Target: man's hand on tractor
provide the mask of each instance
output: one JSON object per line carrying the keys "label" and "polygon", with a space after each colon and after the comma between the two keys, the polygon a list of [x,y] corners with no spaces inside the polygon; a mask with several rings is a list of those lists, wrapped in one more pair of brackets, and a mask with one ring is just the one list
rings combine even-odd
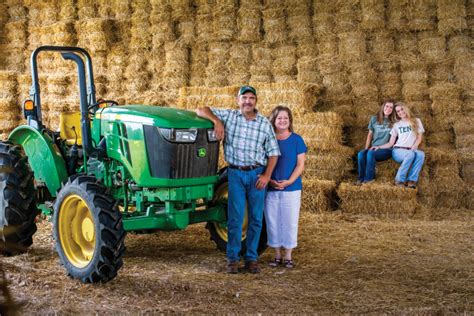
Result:
{"label": "man's hand on tractor", "polygon": [[224,126],[220,120],[216,120],[214,123],[214,130],[216,138],[220,141],[224,139]]}

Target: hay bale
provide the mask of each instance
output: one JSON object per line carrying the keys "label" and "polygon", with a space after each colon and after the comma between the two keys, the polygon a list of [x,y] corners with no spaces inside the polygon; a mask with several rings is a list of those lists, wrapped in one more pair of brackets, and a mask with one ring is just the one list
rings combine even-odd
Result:
{"label": "hay bale", "polygon": [[388,28],[393,30],[400,31],[406,30],[407,22],[406,12],[408,12],[408,5],[407,1],[389,0],[387,11],[387,24]]}
{"label": "hay bale", "polygon": [[213,23],[212,8],[213,2],[209,0],[199,0],[201,1],[196,1],[197,3],[196,9],[195,28],[197,36],[196,41],[203,43],[207,43],[210,38],[213,38]]}
{"label": "hay bale", "polygon": [[412,31],[417,31],[432,30],[435,28],[436,14],[436,0],[422,0],[418,1],[408,2],[407,19],[408,17],[408,29]]}
{"label": "hay bale", "polygon": [[346,177],[352,168],[352,164],[351,157],[353,153],[353,149],[342,145],[334,144],[334,146],[327,151],[318,148],[314,149],[310,149],[312,153],[306,154],[305,171],[306,176],[317,179],[340,181]]}
{"label": "hay bale", "polygon": [[418,44],[419,50],[422,56],[429,62],[437,62],[443,60],[446,56],[446,40],[444,36],[439,36],[436,32],[430,31],[426,31],[418,34],[420,39]]}
{"label": "hay bale", "polygon": [[171,18],[172,9],[170,4],[165,2],[152,2],[152,7],[150,15],[151,30],[153,47],[158,47],[162,45],[167,42],[173,41],[177,38],[174,32],[174,24]]}
{"label": "hay bale", "polygon": [[427,83],[423,82],[418,82],[416,83],[408,83],[403,85],[402,90],[402,94],[404,99],[408,101],[421,101],[425,99],[428,95],[428,87]]}
{"label": "hay bale", "polygon": [[466,9],[463,0],[441,0],[437,2],[438,25],[438,32],[444,35],[452,34],[467,28],[466,17]]}
{"label": "hay bale", "polygon": [[450,82],[454,82],[453,63],[451,60],[445,60],[440,62],[439,62],[430,66],[429,69],[429,82],[431,86],[443,83]]}
{"label": "hay bale", "polygon": [[426,70],[418,69],[414,69],[416,70],[411,70],[403,71],[401,75],[401,80],[404,84],[419,83],[427,83],[428,79],[428,73]]}
{"label": "hay bale", "polygon": [[400,99],[401,97],[402,84],[400,78],[400,73],[397,71],[383,71],[378,73],[378,80],[380,92],[380,95],[384,96],[385,98]]}
{"label": "hay bale", "polygon": [[271,48],[264,44],[253,44],[252,47],[252,58],[253,62],[250,67],[251,79],[251,83],[257,83],[261,82],[263,83],[267,82],[271,82],[272,74],[271,75],[272,57],[272,52]]}
{"label": "hay bale", "polygon": [[310,3],[297,0],[290,0],[286,2],[286,9],[287,15],[286,20],[289,31],[289,39],[299,43],[311,41],[313,36],[312,32],[310,10]]}
{"label": "hay bale", "polygon": [[229,84],[234,85],[242,85],[250,81],[250,77],[249,66],[251,63],[251,47],[249,44],[241,43],[232,43],[230,49],[229,54],[228,67],[230,74],[228,78]]}
{"label": "hay bale", "polygon": [[365,30],[372,30],[381,29],[385,28],[385,7],[384,3],[380,1],[366,0],[360,1],[362,16],[362,20],[360,24],[360,27]]}
{"label": "hay bale", "polygon": [[[315,11],[315,13],[312,20],[313,24],[313,32],[315,36],[319,39],[323,39],[327,36],[333,35],[335,27],[335,13],[331,13],[325,12]],[[334,3],[336,2],[331,2]]]}
{"label": "hay bale", "polygon": [[77,3],[77,8],[78,16],[80,20],[97,18],[98,9],[98,5],[96,1],[92,0],[78,0]]}
{"label": "hay bale", "polygon": [[307,179],[305,175],[303,175],[303,187],[301,201],[301,210],[304,212],[308,212],[317,213],[329,211],[333,209],[332,205],[334,200],[336,184],[334,181],[321,180],[313,179]]}
{"label": "hay bale", "polygon": [[229,74],[229,69],[227,65],[228,59],[229,59],[230,43],[222,42],[215,42],[209,44],[208,57],[208,64],[206,68],[206,78],[205,82],[207,86],[215,87],[224,86],[228,84],[227,78]]}
{"label": "hay bale", "polygon": [[379,30],[381,31],[374,32],[368,39],[367,47],[369,51],[371,56],[372,56],[378,61],[384,61],[392,55],[395,50],[395,43],[393,34],[391,32],[384,30]]}
{"label": "hay bale", "polygon": [[236,26],[237,5],[235,0],[218,0],[213,8],[213,30],[214,38],[219,41],[231,41],[234,37]]}
{"label": "hay bale", "polygon": [[114,37],[114,35],[111,21],[106,19],[94,18],[88,18],[79,20],[75,24],[75,28],[77,33],[78,39],[78,46],[83,47],[87,47],[87,49],[90,53],[94,53],[100,51],[107,51],[111,45]]}
{"label": "hay bale", "polygon": [[381,184],[376,182],[366,185],[360,186],[356,186],[346,183],[342,183],[337,190],[337,194],[341,198],[341,202],[340,206],[343,212],[351,214],[359,214],[370,215],[383,218],[407,218],[413,215],[418,204],[416,197],[417,190],[406,188],[399,188],[393,185],[385,184]]}
{"label": "hay bale", "polygon": [[285,46],[280,46],[273,49],[272,54],[273,63],[272,64],[272,72],[275,82],[279,82],[278,77],[284,77],[289,80],[282,80],[281,82],[287,81],[291,81],[295,79],[296,71],[296,47],[291,45],[283,45]]}
{"label": "hay bale", "polygon": [[361,15],[361,10],[360,3],[356,2],[346,1],[336,1],[336,7],[337,17],[335,20],[335,29],[337,33],[343,33],[350,32],[357,29],[359,22],[359,18]]}
{"label": "hay bale", "polygon": [[469,36],[463,35],[454,35],[449,38],[448,43],[448,47],[449,53],[452,57],[463,56],[470,53],[471,51],[471,39]]}
{"label": "hay bale", "polygon": [[297,72],[297,78],[296,76],[298,82],[303,82],[318,83],[318,84],[322,83],[322,77],[318,69],[317,64],[317,58],[309,56],[304,56],[297,59],[297,66],[296,64]]}
{"label": "hay bale", "polygon": [[364,33],[356,31],[349,31],[351,32],[340,33],[338,34],[339,40],[339,56],[345,61],[359,61],[365,59],[367,49],[366,45],[366,41]]}
{"label": "hay bale", "polygon": [[453,101],[460,100],[462,91],[461,87],[455,84],[449,83],[443,83],[430,87],[429,91],[430,97],[433,100],[442,100]]}
{"label": "hay bale", "polygon": [[26,20],[28,17],[28,11],[26,7],[17,3],[10,3],[12,4],[7,4],[6,11],[3,11],[6,13],[7,10],[8,14],[10,21],[15,21]]}
{"label": "hay bale", "polygon": [[189,82],[191,86],[204,86],[206,78],[205,74],[206,68],[208,64],[208,60],[207,45],[203,44],[196,44],[191,47],[190,58],[190,78]]}
{"label": "hay bale", "polygon": [[185,45],[178,42],[170,42],[164,45],[165,54],[165,58],[166,62],[163,73],[163,78],[165,78],[163,85],[168,88],[174,89],[178,89],[188,84],[189,76],[189,48]]}
{"label": "hay bale", "polygon": [[58,0],[58,8],[59,6],[58,19],[59,21],[72,20],[78,19],[77,18],[77,14],[76,1],[72,0]]}
{"label": "hay bale", "polygon": [[267,6],[262,10],[264,37],[265,42],[269,44],[276,44],[283,43],[287,41],[287,32],[285,7],[284,3],[279,2],[271,6]]}
{"label": "hay bale", "polygon": [[48,43],[52,45],[65,46],[76,46],[77,39],[74,27],[74,23],[70,21],[66,22],[59,22],[51,24],[45,27],[40,31],[47,36],[42,38],[43,43]]}
{"label": "hay bale", "polygon": [[0,115],[0,133],[10,133],[14,128],[18,126],[19,116],[19,111],[15,111],[11,110],[10,112],[1,112]]}
{"label": "hay bale", "polygon": [[5,30],[4,31],[6,35],[6,39],[8,42],[8,48],[12,49],[16,49],[20,50],[25,48],[27,45],[27,25],[26,20],[18,20],[9,22],[4,25]]}
{"label": "hay bale", "polygon": [[240,42],[247,43],[253,43],[258,42],[262,39],[262,35],[260,30],[262,23],[262,14],[259,6],[255,4],[254,0],[247,1],[249,2],[240,1],[240,7],[237,12],[237,23],[238,35],[237,37]]}
{"label": "hay bale", "polygon": [[454,67],[454,75],[456,79],[456,82],[466,90],[466,92],[474,90],[474,76],[471,75],[474,73],[474,63],[471,62],[473,57],[473,53],[467,53],[464,55],[459,55],[455,58]]}

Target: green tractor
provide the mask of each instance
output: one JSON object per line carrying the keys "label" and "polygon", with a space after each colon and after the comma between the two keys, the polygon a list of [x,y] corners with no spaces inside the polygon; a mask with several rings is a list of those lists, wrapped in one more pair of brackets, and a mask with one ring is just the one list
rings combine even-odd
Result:
{"label": "green tractor", "polygon": [[[76,47],[43,46],[36,49],[31,56],[32,83],[29,100],[24,102],[23,111],[28,124],[14,128],[6,142],[0,142],[0,253],[12,255],[26,251],[32,244],[32,237],[36,230],[35,217],[41,213],[51,216],[57,253],[69,276],[85,283],[105,282],[114,278],[123,264],[126,231],[146,232],[182,230],[190,224],[207,222],[206,226],[218,249],[225,250],[227,240],[226,217],[227,180],[225,170],[217,171],[219,144],[214,135],[212,122],[199,117],[193,112],[158,106],[133,105],[119,106],[113,101],[96,101],[91,57],[84,49]],[[62,113],[60,120],[60,131],[52,131],[43,125],[37,65],[37,55],[44,51],[60,53],[64,59],[76,62],[80,101],[80,112]],[[259,251],[265,250],[266,236],[263,228]],[[245,239],[246,223],[244,223],[243,246]]]}

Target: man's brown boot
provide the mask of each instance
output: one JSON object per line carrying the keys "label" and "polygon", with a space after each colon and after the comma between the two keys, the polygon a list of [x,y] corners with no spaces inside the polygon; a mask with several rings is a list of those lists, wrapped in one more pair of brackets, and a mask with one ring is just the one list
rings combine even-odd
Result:
{"label": "man's brown boot", "polygon": [[260,269],[257,261],[247,261],[245,264],[245,269],[249,271],[251,273],[255,274],[260,273],[261,270]]}
{"label": "man's brown boot", "polygon": [[227,264],[227,273],[230,274],[237,274],[239,272],[238,267],[238,261],[232,261]]}

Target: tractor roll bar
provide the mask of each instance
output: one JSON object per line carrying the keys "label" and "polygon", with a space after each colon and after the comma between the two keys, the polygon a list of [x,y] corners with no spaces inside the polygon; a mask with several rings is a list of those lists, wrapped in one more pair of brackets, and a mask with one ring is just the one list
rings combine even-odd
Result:
{"label": "tractor roll bar", "polygon": [[[76,62],[77,66],[79,81],[80,99],[81,117],[82,125],[81,129],[83,137],[83,142],[84,150],[89,154],[92,150],[92,145],[90,127],[90,121],[88,115],[88,108],[92,105],[96,103],[95,88],[93,75],[92,62],[91,58],[88,52],[82,48],[77,47],[57,46],[41,46],[34,50],[31,57],[32,85],[30,91],[30,96],[33,100],[35,105],[39,129],[43,129],[42,121],[40,89],[37,65],[37,57],[39,53],[44,51],[55,52],[60,52],[63,58],[67,60],[72,60]],[[86,61],[87,71],[87,79],[88,85],[86,90],[85,66],[84,66],[83,57]]]}

